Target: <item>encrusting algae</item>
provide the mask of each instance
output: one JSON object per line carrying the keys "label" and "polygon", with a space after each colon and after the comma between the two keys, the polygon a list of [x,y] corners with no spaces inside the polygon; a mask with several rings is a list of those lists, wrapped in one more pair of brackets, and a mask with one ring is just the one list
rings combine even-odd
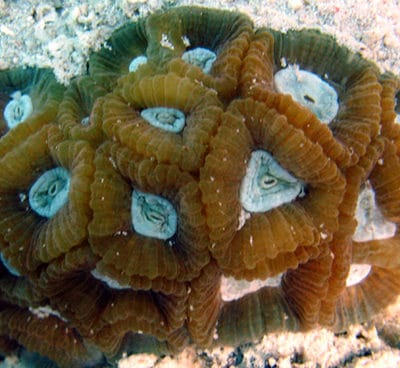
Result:
{"label": "encrusting algae", "polygon": [[[95,367],[113,363],[125,353],[174,353],[190,344],[204,348],[222,344],[249,342],[273,331],[302,331],[321,325],[340,331],[351,323],[364,321],[394,301],[400,292],[400,245],[397,224],[400,220],[400,176],[399,79],[390,73],[381,74],[375,65],[340,45],[331,37],[314,30],[280,32],[270,29],[255,29],[250,19],[240,13],[197,7],[178,7],[127,24],[113,34],[105,48],[90,56],[88,74],[74,79],[66,89],[57,83],[49,70],[31,68],[0,71],[0,251],[0,352],[7,354],[24,350],[36,351],[38,363],[64,367]],[[220,285],[230,277],[248,281],[276,278],[275,284],[226,301]],[[359,238],[360,225],[369,230],[375,228],[372,206],[392,231]],[[368,267],[363,279],[349,284],[348,276],[359,264]]]}

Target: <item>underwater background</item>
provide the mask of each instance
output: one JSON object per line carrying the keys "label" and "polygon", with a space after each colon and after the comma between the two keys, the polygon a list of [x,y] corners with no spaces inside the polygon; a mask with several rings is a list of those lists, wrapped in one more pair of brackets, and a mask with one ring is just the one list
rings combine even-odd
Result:
{"label": "underwater background", "polygon": [[[253,20],[256,26],[266,26],[279,30],[306,28],[317,28],[326,33],[335,35],[339,43],[345,45],[355,52],[360,52],[364,57],[377,63],[380,68],[400,75],[400,5],[398,1],[370,1],[361,5],[355,1],[196,1],[7,1],[0,1],[0,70],[21,66],[51,67],[59,81],[65,84],[73,77],[84,73],[89,54],[98,50],[111,33],[130,19],[134,20],[160,9],[168,9],[175,6],[193,4],[243,12]],[[352,366],[387,367],[400,365],[399,343],[400,339],[400,309],[397,303],[385,314],[364,325],[351,327],[345,334],[336,335],[326,329],[317,329],[305,334],[295,333],[274,333],[267,336],[261,341],[233,348],[229,347],[203,351],[191,347],[174,357],[159,358],[149,353],[120,360],[119,367],[270,367],[331,367]],[[28,355],[25,362],[20,362],[14,357],[7,357],[1,366],[7,367],[30,366]]]}

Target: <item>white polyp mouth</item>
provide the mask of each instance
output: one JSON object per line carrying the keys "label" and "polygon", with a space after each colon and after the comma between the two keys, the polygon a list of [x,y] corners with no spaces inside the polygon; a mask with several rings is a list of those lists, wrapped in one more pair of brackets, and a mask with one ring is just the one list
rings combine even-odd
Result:
{"label": "white polyp mouth", "polygon": [[164,240],[166,240],[174,236],[177,230],[178,220],[178,215],[171,202],[164,197],[148,193],[144,193],[136,189],[132,190],[131,217],[133,229],[138,233],[144,236]]}
{"label": "white polyp mouth", "polygon": [[182,58],[187,63],[200,67],[205,74],[209,74],[215,61],[217,56],[214,52],[208,49],[200,47],[198,47],[191,50],[189,50],[183,53]]}
{"label": "white polyp mouth", "polygon": [[279,287],[283,274],[279,274],[279,275],[262,280],[258,279],[251,281],[241,280],[237,280],[232,277],[221,277],[221,287],[220,291],[222,300],[226,302],[239,299],[244,296],[248,294],[253,293],[264,287]]}
{"label": "white polyp mouth", "polygon": [[11,129],[27,119],[33,112],[33,108],[32,101],[29,95],[22,95],[21,91],[15,91],[11,96],[12,99],[9,101],[4,110],[4,118],[6,122],[9,129]]}
{"label": "white polyp mouth", "polygon": [[350,268],[348,276],[346,280],[346,287],[348,287],[356,285],[363,281],[363,280],[367,278],[370,273],[371,269],[371,265],[365,264],[352,264]]}
{"label": "white polyp mouth", "polygon": [[339,109],[338,96],[336,91],[330,84],[325,81],[318,75],[308,71],[300,69],[298,65],[288,65],[288,66],[278,71],[274,77],[275,86],[280,93],[291,95],[295,101],[311,110],[318,118],[322,122],[328,124],[335,118]]}
{"label": "white polyp mouth", "polygon": [[71,176],[68,170],[62,167],[56,167],[46,171],[34,182],[29,191],[28,197],[30,208],[42,217],[51,218],[67,203],[69,195]]}
{"label": "white polyp mouth", "polygon": [[136,72],[139,68],[142,65],[146,64],[148,60],[146,56],[142,55],[135,57],[130,63],[128,68],[129,72]]}
{"label": "white polyp mouth", "polygon": [[90,116],[87,116],[81,119],[81,125],[85,127],[88,126],[89,126],[90,122]]}
{"label": "white polyp mouth", "polygon": [[240,191],[240,202],[246,212],[266,212],[272,209],[293,201],[298,197],[304,196],[304,187],[303,183],[279,165],[279,164],[267,151],[261,150],[257,150],[252,152],[246,171],[246,173],[242,181]]}
{"label": "white polyp mouth", "polygon": [[147,108],[141,111],[141,117],[147,121],[151,125],[157,128],[170,132],[174,133],[178,133],[182,131],[185,126],[185,122],[186,118],[184,112],[178,109],[173,108],[161,107],[150,107],[152,108]]}
{"label": "white polyp mouth", "polygon": [[368,181],[364,187],[360,192],[356,209],[356,219],[358,224],[352,238],[354,241],[361,242],[365,241],[387,239],[393,237],[396,232],[396,224],[385,219],[375,201],[375,194],[371,186]]}

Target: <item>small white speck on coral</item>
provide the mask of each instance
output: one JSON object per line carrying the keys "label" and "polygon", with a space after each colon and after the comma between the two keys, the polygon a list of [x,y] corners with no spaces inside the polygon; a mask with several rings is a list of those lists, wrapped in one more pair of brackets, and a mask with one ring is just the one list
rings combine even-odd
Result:
{"label": "small white speck on coral", "polygon": [[185,35],[181,37],[182,40],[185,46],[185,47],[189,47],[191,44],[189,38]]}
{"label": "small white speck on coral", "polygon": [[175,49],[173,44],[171,43],[166,34],[162,34],[162,39],[161,37],[160,45],[165,48],[167,48],[173,50]]}

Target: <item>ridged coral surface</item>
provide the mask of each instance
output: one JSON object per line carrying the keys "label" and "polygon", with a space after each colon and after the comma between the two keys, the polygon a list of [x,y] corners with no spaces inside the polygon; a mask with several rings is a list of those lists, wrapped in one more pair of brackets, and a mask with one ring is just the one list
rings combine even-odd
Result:
{"label": "ridged coral surface", "polygon": [[[255,29],[250,19],[239,13],[196,7],[181,7],[151,15],[114,32],[104,49],[90,56],[88,74],[77,78],[65,89],[57,83],[49,70],[19,69],[0,72],[0,314],[1,353],[6,354],[23,349],[31,350],[63,367],[93,367],[111,364],[124,353],[173,353],[191,344],[201,347],[248,342],[274,331],[300,331],[322,325],[341,332],[350,323],[368,320],[372,315],[393,302],[400,292],[400,241],[397,224],[400,220],[400,190],[399,99],[400,81],[395,75],[381,74],[375,65],[339,45],[332,37],[315,30],[280,32],[269,29]],[[266,279],[264,287],[233,296],[223,287]],[[353,282],[349,276],[360,265],[367,269],[365,277]],[[325,122],[325,109],[335,116]]]}

